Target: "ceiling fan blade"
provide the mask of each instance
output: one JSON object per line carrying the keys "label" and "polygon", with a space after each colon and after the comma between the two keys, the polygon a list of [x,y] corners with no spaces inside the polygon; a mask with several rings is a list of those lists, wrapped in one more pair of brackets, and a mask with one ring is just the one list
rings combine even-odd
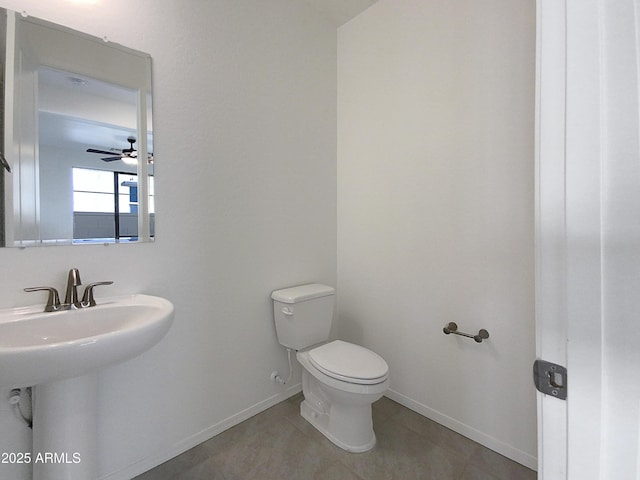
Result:
{"label": "ceiling fan blade", "polygon": [[109,162],[114,161],[121,160],[121,157],[119,156],[115,156],[117,157],[111,157],[103,158],[100,160],[106,161],[104,162]]}
{"label": "ceiling fan blade", "polygon": [[90,148],[86,150],[86,152],[91,153],[96,153],[110,155],[117,153],[117,150],[108,151],[95,149]]}

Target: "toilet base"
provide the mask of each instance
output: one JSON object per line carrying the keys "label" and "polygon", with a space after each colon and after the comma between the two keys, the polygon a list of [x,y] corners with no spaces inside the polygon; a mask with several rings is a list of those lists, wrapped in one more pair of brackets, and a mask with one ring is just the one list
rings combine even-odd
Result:
{"label": "toilet base", "polygon": [[329,413],[324,413],[315,409],[306,399],[301,403],[300,410],[301,416],[307,420],[312,425],[329,440],[337,446],[346,451],[354,453],[363,453],[373,448],[376,443],[376,436],[371,427],[369,435],[368,430],[360,443],[360,441],[356,444],[348,444],[341,440],[331,433],[330,418]]}
{"label": "toilet base", "polygon": [[379,384],[367,384],[351,383],[335,379],[326,375],[318,370],[310,363],[308,351],[302,351],[297,353],[296,357],[303,367],[302,376],[302,387],[304,398],[300,408],[301,416],[305,419],[334,444],[346,451],[357,453],[365,452],[373,448],[376,442],[372,419],[372,403],[381,398],[389,385],[389,379],[387,375]]}

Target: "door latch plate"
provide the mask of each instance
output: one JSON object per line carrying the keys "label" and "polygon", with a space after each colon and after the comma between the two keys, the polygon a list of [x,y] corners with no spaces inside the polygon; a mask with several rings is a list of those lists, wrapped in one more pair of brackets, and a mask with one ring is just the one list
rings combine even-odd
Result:
{"label": "door latch plate", "polygon": [[567,398],[567,369],[560,365],[538,359],[534,362],[533,371],[534,383],[538,391],[555,397],[564,400]]}

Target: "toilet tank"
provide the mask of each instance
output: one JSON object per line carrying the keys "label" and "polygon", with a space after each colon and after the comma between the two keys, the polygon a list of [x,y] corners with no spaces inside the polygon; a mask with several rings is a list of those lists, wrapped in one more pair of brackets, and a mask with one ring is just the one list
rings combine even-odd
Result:
{"label": "toilet tank", "polygon": [[274,291],[271,296],[273,300],[275,324],[279,343],[285,347],[300,350],[315,344],[328,340],[334,311],[334,297],[335,291],[333,287],[320,284],[308,284]]}

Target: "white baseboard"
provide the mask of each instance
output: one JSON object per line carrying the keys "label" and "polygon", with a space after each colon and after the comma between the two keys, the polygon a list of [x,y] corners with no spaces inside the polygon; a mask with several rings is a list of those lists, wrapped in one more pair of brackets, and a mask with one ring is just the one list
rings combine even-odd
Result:
{"label": "white baseboard", "polygon": [[282,392],[266,399],[242,411],[237,413],[218,423],[210,426],[192,436],[180,441],[166,449],[159,452],[149,457],[146,457],[131,465],[123,469],[102,476],[99,480],[129,480],[165,462],[232,427],[253,416],[275,405],[300,392],[302,389],[301,382],[289,387]]}
{"label": "white baseboard", "polygon": [[414,411],[458,433],[502,455],[537,472],[537,458],[497,439],[456,420],[391,389],[384,394],[389,398]]}

